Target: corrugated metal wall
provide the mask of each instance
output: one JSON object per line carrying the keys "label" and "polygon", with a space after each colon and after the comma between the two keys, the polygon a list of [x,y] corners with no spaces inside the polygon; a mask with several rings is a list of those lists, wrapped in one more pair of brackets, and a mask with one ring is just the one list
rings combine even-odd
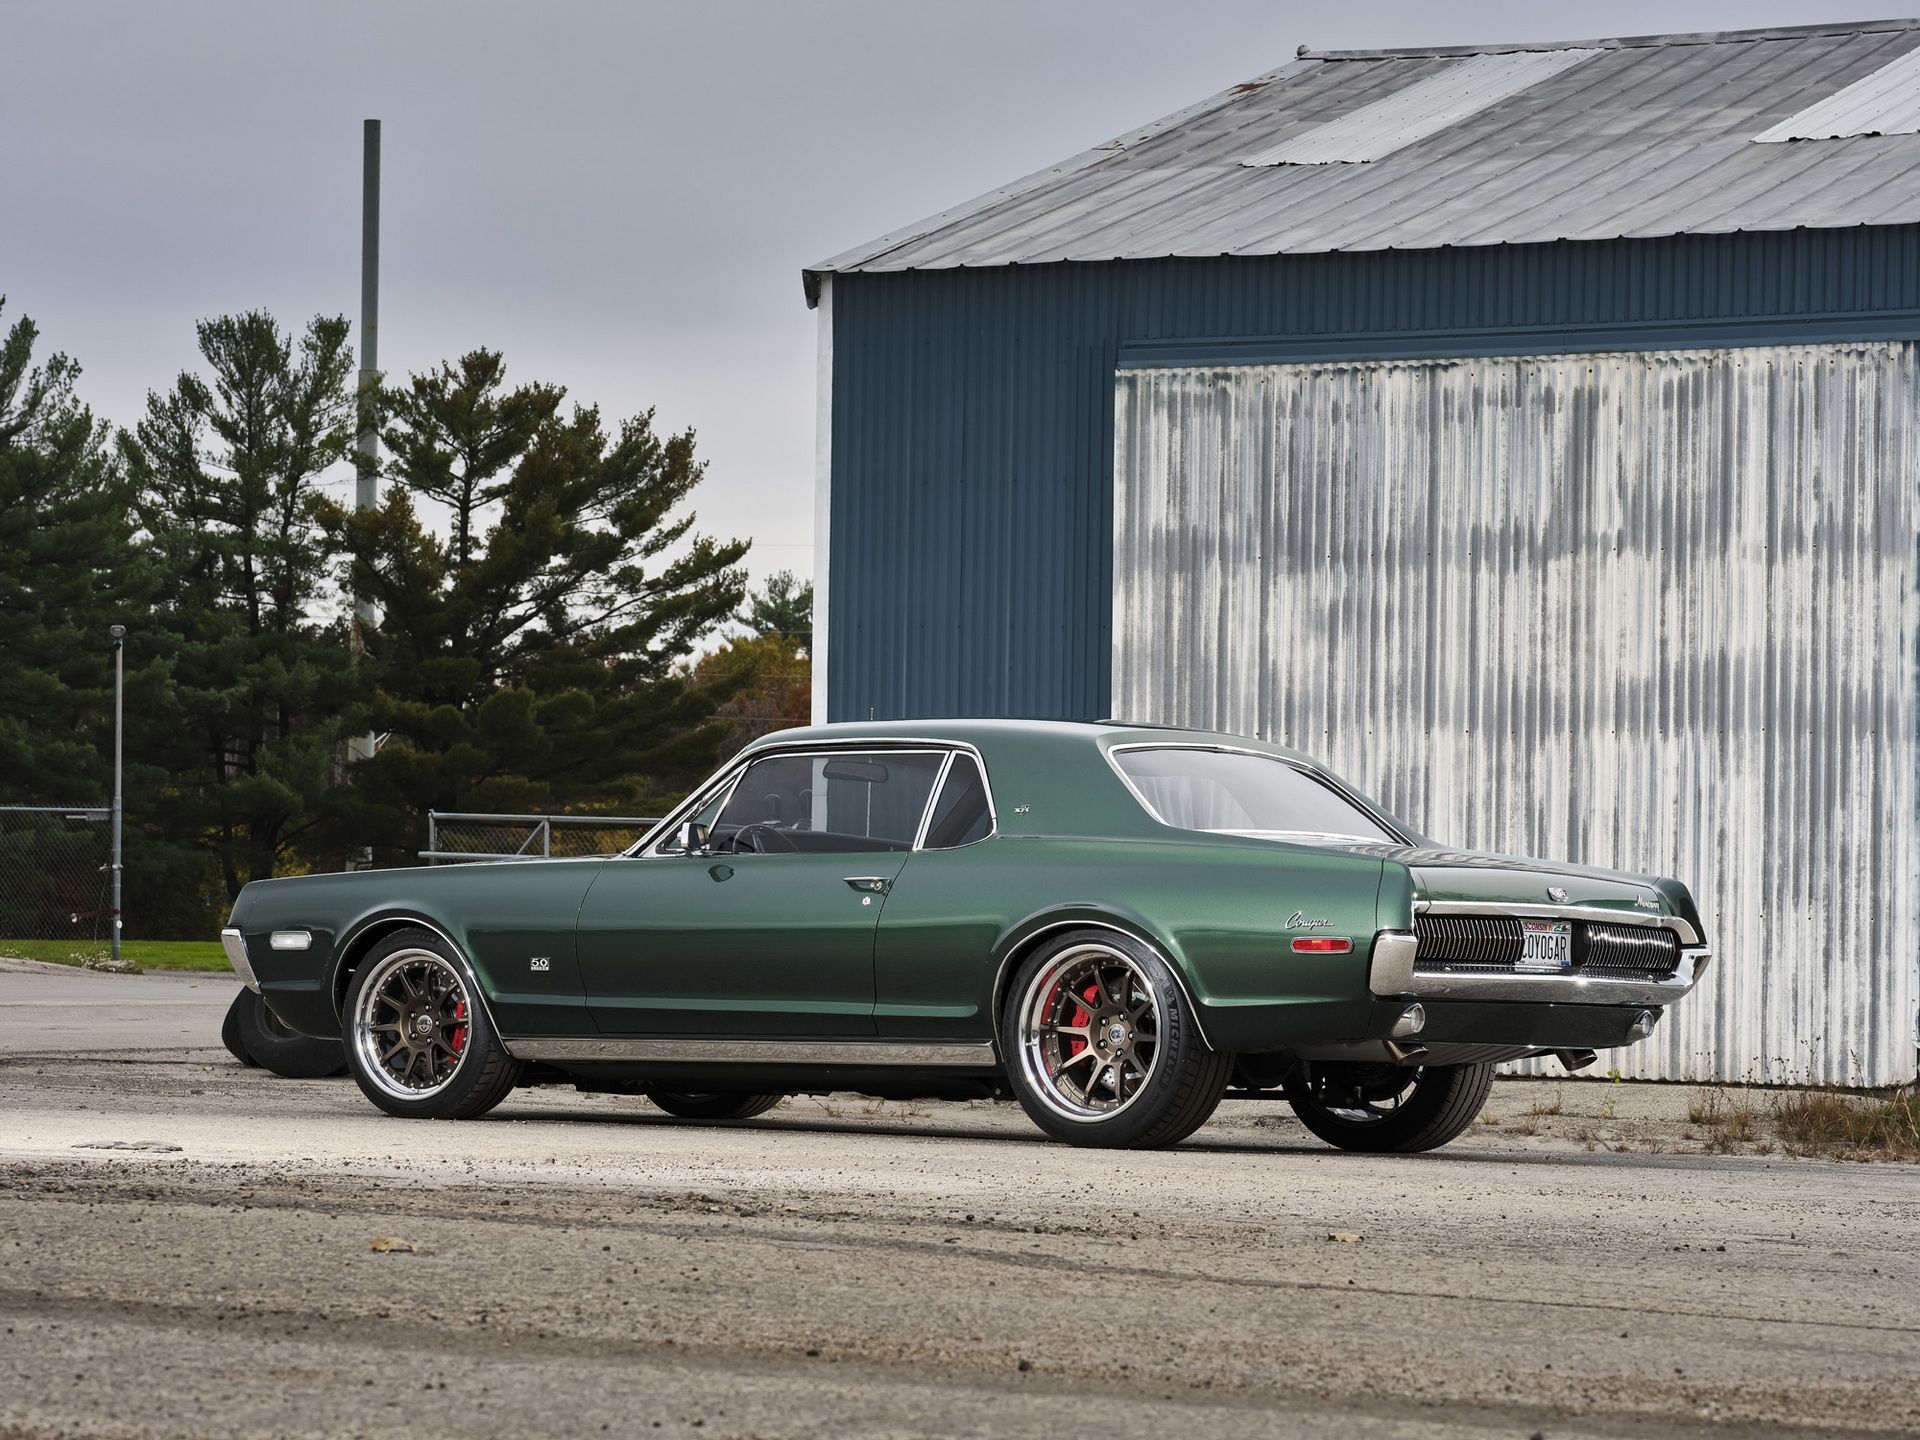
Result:
{"label": "corrugated metal wall", "polygon": [[1429,251],[1067,264],[835,276],[831,389],[827,702],[832,719],[994,714],[1093,719],[1109,699],[1113,374],[1130,363],[1451,355],[1920,335],[1920,232],[1911,226]]}
{"label": "corrugated metal wall", "polygon": [[1447,843],[1677,875],[1694,887],[1719,955],[1706,983],[1622,1067],[1638,1077],[1889,1084],[1913,1077],[1920,924],[1920,828],[1916,815],[1916,449],[1920,388],[1912,345],[1868,344],[1490,359],[1132,370],[1116,381],[1113,704],[1115,714],[1266,736],[1316,753],[1418,827]]}

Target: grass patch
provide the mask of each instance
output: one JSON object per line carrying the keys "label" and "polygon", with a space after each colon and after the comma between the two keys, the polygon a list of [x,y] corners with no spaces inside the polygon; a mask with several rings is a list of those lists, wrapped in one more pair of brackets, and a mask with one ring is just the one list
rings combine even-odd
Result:
{"label": "grass patch", "polygon": [[1909,1092],[1883,1097],[1858,1097],[1828,1092],[1804,1092],[1784,1097],[1775,1103],[1772,1117],[1777,1134],[1791,1154],[1920,1161],[1920,1094]]}
{"label": "grass patch", "polygon": [[1760,1106],[1745,1092],[1714,1089],[1702,1092],[1689,1104],[1688,1121],[1706,1131],[1706,1144],[1710,1150],[1726,1153],[1761,1139],[1762,1112]]}
{"label": "grass patch", "polygon": [[[145,969],[232,973],[219,941],[151,941],[129,940],[122,943],[122,957]],[[107,958],[111,951],[107,942],[68,940],[0,940],[0,957],[34,960],[78,966]]]}
{"label": "grass patch", "polygon": [[1879,1096],[1855,1095],[1825,1091],[1799,1091],[1771,1097],[1764,1104],[1748,1092],[1711,1090],[1700,1092],[1689,1106],[1688,1120],[1700,1129],[1707,1150],[1719,1153],[1772,1153],[1776,1144],[1788,1154],[1809,1158],[1920,1161],[1920,1092],[1908,1091]]}

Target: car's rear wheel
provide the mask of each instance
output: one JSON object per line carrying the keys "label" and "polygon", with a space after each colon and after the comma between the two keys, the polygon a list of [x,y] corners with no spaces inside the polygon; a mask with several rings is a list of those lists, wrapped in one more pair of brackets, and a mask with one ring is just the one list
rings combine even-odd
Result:
{"label": "car's rear wheel", "polygon": [[749,1119],[771,1110],[786,1097],[782,1093],[770,1094],[713,1093],[657,1091],[645,1091],[647,1100],[666,1113],[683,1119],[713,1121]]}
{"label": "car's rear wheel", "polygon": [[1147,1148],[1176,1144],[1204,1124],[1218,1106],[1231,1069],[1231,1057],[1208,1049],[1170,965],[1147,944],[1116,932],[1086,930],[1067,933],[1044,945],[1021,966],[1010,988],[1002,1020],[1002,1049],[1015,1095],[1034,1122],[1049,1135],[1075,1145]]}
{"label": "car's rear wheel", "polygon": [[465,962],[444,939],[429,931],[411,928],[383,939],[360,964],[349,985],[346,1003],[348,1065],[361,1089],[375,1105],[393,1115],[411,1118],[473,1118],[497,1106],[516,1085],[522,1067],[504,1049],[490,1022]]}
{"label": "car's rear wheel", "polygon": [[1493,1080],[1492,1064],[1426,1067],[1400,1067],[1389,1064],[1303,1062],[1286,1080],[1286,1095],[1297,1117],[1309,1131],[1331,1144],[1350,1151],[1411,1153],[1439,1147],[1462,1133],[1482,1110]]}

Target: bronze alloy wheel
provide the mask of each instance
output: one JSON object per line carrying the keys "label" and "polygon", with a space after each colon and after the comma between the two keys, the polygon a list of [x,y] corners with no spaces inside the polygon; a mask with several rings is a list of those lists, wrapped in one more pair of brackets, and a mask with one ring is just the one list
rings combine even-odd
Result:
{"label": "bronze alloy wheel", "polygon": [[1049,1109],[1069,1120],[1105,1119],[1123,1111],[1143,1093],[1154,1073],[1160,1047],[1160,1014],[1152,983],[1132,957],[1108,945],[1088,943],[1061,952],[1033,976],[1019,1005],[1019,1063],[1034,1095]]}
{"label": "bronze alloy wheel", "polygon": [[380,959],[361,987],[352,1025],[352,1041],[360,1061],[359,1070],[376,1086],[399,1100],[421,1100],[440,1093],[458,1075],[468,1053],[471,1030],[471,1002],[463,975],[444,956],[426,949],[401,949]]}

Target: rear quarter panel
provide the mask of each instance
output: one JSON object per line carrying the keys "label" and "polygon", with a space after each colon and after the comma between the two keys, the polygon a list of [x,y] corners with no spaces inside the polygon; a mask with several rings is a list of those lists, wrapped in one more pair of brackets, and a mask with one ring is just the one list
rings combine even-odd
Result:
{"label": "rear quarter panel", "polygon": [[[1217,1048],[1260,1049],[1361,1024],[1367,1013],[1366,963],[1377,917],[1383,861],[1267,842],[1193,838],[1092,839],[1078,837],[998,836],[960,850],[917,852],[909,860],[884,903],[876,943],[877,1020],[881,1035],[985,1038],[995,1029],[995,981],[1003,961],[1054,928],[1075,924],[1112,924],[1150,941],[1179,967],[1201,1011],[1202,1026]],[[1290,939],[1308,933],[1349,937],[1355,949],[1344,955],[1293,953]],[[1325,926],[1288,929],[1294,911]]]}

